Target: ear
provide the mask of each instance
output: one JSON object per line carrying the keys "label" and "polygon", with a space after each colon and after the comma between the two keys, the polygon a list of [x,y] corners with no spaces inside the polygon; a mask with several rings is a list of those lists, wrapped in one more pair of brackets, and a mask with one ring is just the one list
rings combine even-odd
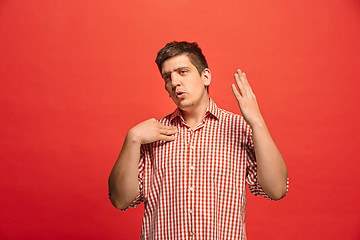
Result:
{"label": "ear", "polygon": [[204,86],[209,86],[211,82],[211,73],[210,69],[207,68],[203,70],[201,77],[204,84]]}

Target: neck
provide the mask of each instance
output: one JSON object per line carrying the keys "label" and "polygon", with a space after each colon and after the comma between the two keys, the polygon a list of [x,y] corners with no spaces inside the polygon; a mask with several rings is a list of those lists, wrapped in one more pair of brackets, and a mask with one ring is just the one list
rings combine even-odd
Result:
{"label": "neck", "polygon": [[202,120],[205,114],[206,110],[209,105],[209,97],[208,97],[203,100],[202,99],[202,104],[199,104],[190,109],[181,110],[183,117],[185,121],[190,127],[192,129],[196,128]]}

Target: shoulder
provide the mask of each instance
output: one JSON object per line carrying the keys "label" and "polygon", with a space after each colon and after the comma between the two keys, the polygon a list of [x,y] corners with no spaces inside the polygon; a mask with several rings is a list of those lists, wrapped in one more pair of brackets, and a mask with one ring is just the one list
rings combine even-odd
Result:
{"label": "shoulder", "polygon": [[220,108],[218,108],[219,111],[221,115],[222,120],[225,122],[235,122],[245,124],[247,125],[242,115],[234,113],[230,111]]}
{"label": "shoulder", "polygon": [[234,113],[230,111],[219,108],[219,110],[221,117],[221,121],[223,125],[228,127],[232,129],[234,134],[238,134],[240,132],[245,135],[251,135],[252,133],[251,127],[249,126],[245,120],[242,115]]}

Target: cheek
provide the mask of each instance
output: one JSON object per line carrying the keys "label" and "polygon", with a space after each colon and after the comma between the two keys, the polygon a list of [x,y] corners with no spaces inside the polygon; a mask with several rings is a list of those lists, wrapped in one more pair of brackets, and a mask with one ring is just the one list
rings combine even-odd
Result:
{"label": "cheek", "polygon": [[200,80],[196,82],[196,89],[199,89],[197,90],[202,91],[203,88],[205,88],[204,82]]}

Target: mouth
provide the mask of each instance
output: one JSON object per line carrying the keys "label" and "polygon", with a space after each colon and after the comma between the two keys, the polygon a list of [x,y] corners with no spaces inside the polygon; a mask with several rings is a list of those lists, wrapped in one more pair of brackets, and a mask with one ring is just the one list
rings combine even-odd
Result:
{"label": "mouth", "polygon": [[180,91],[176,91],[175,94],[175,96],[179,97],[184,95],[184,92]]}
{"label": "mouth", "polygon": [[186,93],[181,91],[177,91],[176,90],[175,95],[177,98],[182,98],[185,94]]}

